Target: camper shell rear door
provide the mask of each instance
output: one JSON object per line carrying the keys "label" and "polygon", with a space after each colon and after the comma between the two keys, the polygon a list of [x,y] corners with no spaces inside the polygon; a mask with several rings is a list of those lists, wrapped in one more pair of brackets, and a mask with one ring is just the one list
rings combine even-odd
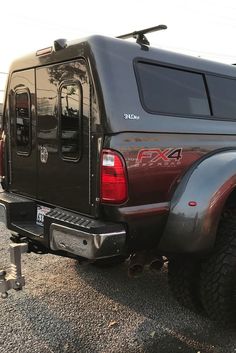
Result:
{"label": "camper shell rear door", "polygon": [[10,169],[10,181],[9,188],[10,190],[19,194],[34,198],[36,197],[37,191],[36,178],[37,180],[37,170],[36,133],[35,128],[36,124],[35,105],[35,80],[34,69],[29,69],[21,71],[12,72],[8,91],[9,109],[9,120],[10,142],[11,150],[10,148],[8,161]]}
{"label": "camper shell rear door", "polygon": [[37,188],[37,199],[50,204],[80,212],[86,214],[90,214],[90,177],[89,173],[90,162],[89,149],[90,119],[90,89],[88,72],[85,60],[81,58],[74,61],[50,65],[36,68],[37,117],[37,163],[38,167]]}

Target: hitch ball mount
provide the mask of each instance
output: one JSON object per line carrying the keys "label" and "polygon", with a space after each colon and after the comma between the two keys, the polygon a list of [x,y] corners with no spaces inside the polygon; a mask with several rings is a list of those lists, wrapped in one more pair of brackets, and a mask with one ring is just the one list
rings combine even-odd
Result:
{"label": "hitch ball mount", "polygon": [[2,298],[4,299],[8,297],[8,291],[11,289],[17,290],[21,290],[22,288],[25,284],[25,279],[23,275],[22,276],[21,261],[21,254],[24,253],[28,252],[28,244],[26,243],[20,243],[16,244],[11,244],[10,247],[10,265],[8,273],[4,270],[0,270],[0,293]]}

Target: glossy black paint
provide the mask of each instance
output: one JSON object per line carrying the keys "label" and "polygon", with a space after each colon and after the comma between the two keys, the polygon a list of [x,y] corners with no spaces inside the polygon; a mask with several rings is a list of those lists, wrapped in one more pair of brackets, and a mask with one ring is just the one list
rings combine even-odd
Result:
{"label": "glossy black paint", "polygon": [[[134,75],[135,63],[139,61],[146,61],[166,66],[171,68],[172,67],[194,72],[214,75],[236,79],[236,68],[231,65],[227,65],[185,55],[170,52],[152,47],[147,51],[142,51],[139,45],[122,40],[98,36],[92,36],[85,39],[68,43],[68,47],[57,52],[53,52],[49,55],[39,56],[32,54],[14,62],[11,67],[11,71],[21,70],[31,67],[38,67],[71,60],[81,56],[86,58],[91,71],[90,73],[98,99],[99,113],[95,120],[92,119],[93,131],[97,131],[99,123],[102,118],[102,131],[109,133],[117,133],[121,131],[163,131],[164,126],[167,132],[175,132],[176,128],[184,133],[196,129],[196,132],[213,132],[217,119],[204,120],[204,128],[200,127],[202,119],[192,118],[188,124],[188,116],[183,116],[178,119],[173,115],[153,114],[147,113],[141,106],[138,91],[136,76]],[[220,127],[222,132],[229,131],[235,126],[234,122],[230,123],[218,122],[216,130]],[[124,119],[124,113],[131,113],[139,115],[140,119],[135,121]],[[160,124],[161,119],[163,124]]]}
{"label": "glossy black paint", "polygon": [[[38,199],[47,203],[56,205],[86,214],[90,214],[90,192],[89,188],[90,162],[89,150],[90,128],[90,87],[88,74],[86,64],[83,59],[77,59],[76,61],[63,63],[39,68],[36,69],[37,111],[37,159],[38,163],[37,194]],[[80,150],[79,159],[74,159],[66,158],[62,155],[61,146],[62,141],[60,120],[61,114],[59,100],[61,91],[58,87],[68,83],[78,83],[81,87],[81,123],[79,124]],[[40,159],[40,149],[42,146],[48,150],[48,159],[46,163],[42,163]]]}
{"label": "glossy black paint", "polygon": [[[11,163],[10,183],[9,187],[11,191],[34,198],[36,197],[37,170],[36,153],[36,132],[35,128],[36,124],[35,99],[35,78],[33,69],[29,69],[22,73],[16,72],[12,74],[8,93],[9,101],[8,99],[9,109],[9,123],[8,127],[10,131],[10,141],[11,149],[9,152],[9,159]],[[17,122],[17,118],[14,106],[16,93],[21,89],[26,87],[29,91],[32,128],[30,126],[31,142],[31,150],[26,154],[19,152],[16,144],[17,136],[16,126]]]}

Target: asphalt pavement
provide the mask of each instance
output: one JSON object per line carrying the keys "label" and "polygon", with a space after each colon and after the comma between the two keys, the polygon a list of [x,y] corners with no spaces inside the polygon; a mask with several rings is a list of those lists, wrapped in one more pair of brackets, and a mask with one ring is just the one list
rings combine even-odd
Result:
{"label": "asphalt pavement", "polygon": [[[178,352],[187,353],[236,353],[236,330],[224,330],[214,323],[179,306],[172,297],[168,288],[166,268],[157,274],[146,270],[141,278],[135,279],[128,278],[126,263],[111,269],[98,269],[91,265],[79,266],[75,260],[49,255],[42,255],[28,254],[23,256],[23,267],[26,278],[26,287],[21,291],[12,291],[7,299],[0,299],[0,353],[134,353],[174,353]],[[8,262],[9,233],[0,225],[0,267],[4,267]]]}

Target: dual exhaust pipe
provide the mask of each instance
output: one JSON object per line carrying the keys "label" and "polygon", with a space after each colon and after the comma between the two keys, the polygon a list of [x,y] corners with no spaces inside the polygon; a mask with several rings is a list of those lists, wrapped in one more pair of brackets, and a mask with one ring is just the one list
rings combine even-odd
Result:
{"label": "dual exhaust pipe", "polygon": [[143,251],[144,252],[139,252],[132,255],[131,256],[129,262],[128,269],[128,273],[129,277],[139,277],[142,273],[143,272],[145,267],[147,266],[152,270],[156,271],[160,271],[164,264],[164,260],[162,256],[158,256],[158,255]]}

